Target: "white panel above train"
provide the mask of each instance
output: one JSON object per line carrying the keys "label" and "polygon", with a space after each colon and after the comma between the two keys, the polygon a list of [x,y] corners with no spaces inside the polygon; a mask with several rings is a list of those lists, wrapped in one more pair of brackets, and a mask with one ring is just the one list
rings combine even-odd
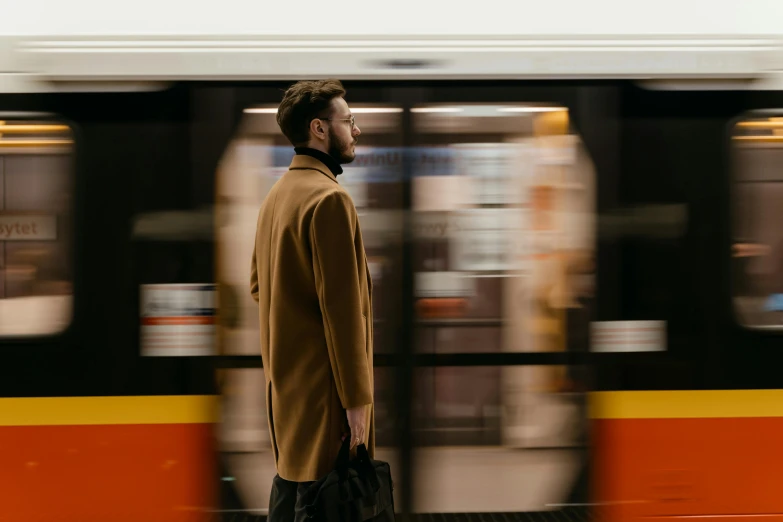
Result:
{"label": "white panel above train", "polygon": [[42,81],[104,81],[239,80],[293,79],[332,76],[344,79],[451,79],[620,78],[760,78],[766,73],[781,69],[781,44],[773,39],[622,39],[515,40],[507,39],[361,39],[255,39],[251,40],[177,39],[156,40],[91,38],[75,40],[67,39],[28,40],[20,42],[10,54],[14,68],[6,71],[31,75]]}
{"label": "white panel above train", "polygon": [[783,69],[783,3],[778,0],[669,0],[638,2],[615,0],[550,0],[543,2],[488,0],[466,4],[429,0],[402,0],[385,3],[382,10],[357,0],[345,0],[334,4],[304,0],[295,3],[227,0],[211,4],[210,9],[182,0],[138,0],[126,3],[87,0],[43,1],[48,4],[43,11],[40,2],[14,3],[12,25],[0,19],[0,33],[22,35],[0,38],[0,92],[63,90],[155,89],[159,82],[182,80],[287,80],[329,76],[347,79],[564,79],[587,78],[761,80]]}

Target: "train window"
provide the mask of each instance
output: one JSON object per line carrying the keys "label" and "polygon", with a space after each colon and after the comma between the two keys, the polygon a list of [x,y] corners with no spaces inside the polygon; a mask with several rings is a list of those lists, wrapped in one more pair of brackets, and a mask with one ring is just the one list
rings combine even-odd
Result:
{"label": "train window", "polygon": [[69,126],[46,121],[0,120],[0,337],[51,335],[63,331],[70,323],[72,315],[72,291],[73,269],[72,247],[73,175],[73,138]]}
{"label": "train window", "polygon": [[413,151],[413,204],[416,240],[415,265],[418,320],[438,330],[429,343],[420,345],[423,350],[438,352],[522,352],[584,349],[592,300],[595,243],[594,176],[592,161],[570,125],[568,110],[562,107],[534,105],[432,105],[412,108],[418,148]]}
{"label": "train window", "polygon": [[764,115],[754,115],[741,119],[733,128],[732,142],[734,175],[733,182],[732,278],[734,306],[738,320],[745,326],[783,328],[783,234],[779,225],[783,219],[783,117]]}
{"label": "train window", "polygon": [[[218,228],[218,280],[221,291],[221,313],[222,319],[221,349],[224,354],[257,354],[259,343],[257,305],[250,296],[248,284],[249,270],[258,211],[265,196],[274,183],[286,172],[295,152],[276,124],[276,107],[253,107],[246,109],[237,134],[222,158],[217,174]],[[402,109],[397,107],[352,105],[351,109],[362,132],[354,161],[344,166],[344,173],[339,176],[339,182],[349,192],[357,208],[373,283],[375,349],[379,352],[393,352],[386,327],[390,322],[388,315],[394,310],[399,284],[390,282],[399,276],[399,258],[402,221],[401,217],[403,152],[401,146]]]}

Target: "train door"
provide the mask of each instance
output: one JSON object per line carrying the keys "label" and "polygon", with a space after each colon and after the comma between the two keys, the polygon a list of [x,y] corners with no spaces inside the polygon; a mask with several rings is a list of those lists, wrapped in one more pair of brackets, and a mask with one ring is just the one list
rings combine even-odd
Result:
{"label": "train door", "polygon": [[[53,519],[85,522],[111,519],[178,520],[207,520],[215,506],[212,431],[215,420],[212,396],[210,364],[204,357],[151,357],[144,357],[146,325],[157,328],[156,349],[171,339],[172,314],[145,323],[141,304],[147,284],[186,285],[210,281],[210,270],[199,272],[186,245],[157,243],[134,226],[147,212],[190,209],[189,189],[197,184],[188,169],[188,111],[183,109],[186,91],[175,89],[164,92],[148,93],[4,95],[0,99],[0,145],[0,342],[3,360],[0,370],[0,449],[3,516],[22,521]],[[198,329],[197,339],[209,343],[210,303],[193,307],[187,298],[172,308],[192,310],[181,345]]]}
{"label": "train door", "polygon": [[[398,510],[404,513],[507,512],[556,511],[564,506],[586,501],[586,394],[589,383],[585,365],[567,365],[574,352],[586,350],[589,323],[595,312],[597,172],[591,155],[597,143],[602,154],[600,120],[592,114],[612,90],[546,89],[510,83],[390,84],[347,83],[347,100],[362,131],[356,159],[339,178],[353,198],[359,212],[374,284],[378,456],[393,463]],[[258,208],[268,188],[286,169],[294,152],[276,126],[275,112],[284,84],[276,88],[239,87],[234,91],[242,119],[217,171],[217,281],[221,294],[221,354],[232,368],[224,371],[223,422],[220,433],[223,462],[242,511],[265,514],[274,468],[267,436],[255,306],[245,288]],[[582,129],[590,133],[590,143],[582,139]]]}
{"label": "train door", "polygon": [[591,159],[570,121],[568,108],[562,104],[509,102],[487,95],[492,102],[418,104],[411,108],[414,134],[412,195],[415,245],[414,260],[417,338],[417,351],[440,355],[472,354],[474,363],[465,366],[443,363],[416,369],[414,411],[414,511],[419,512],[523,512],[551,510],[567,502],[581,469],[584,440],[586,383],[579,367],[562,365],[515,365],[503,361],[506,355],[543,351],[555,355],[585,348],[591,302],[595,240],[594,175]]}
{"label": "train door", "polygon": [[[625,353],[599,360],[596,368],[595,420],[593,424],[595,464],[594,499],[603,520],[754,519],[774,516],[781,511],[776,472],[781,463],[780,352],[778,297],[780,185],[780,93],[721,90],[670,91],[625,84],[621,97],[622,152],[617,211],[607,216],[611,243],[617,245],[622,268],[610,278],[620,290],[616,317],[625,321],[647,320],[654,329],[646,338],[635,336],[637,349],[643,340],[654,353]],[[633,346],[627,337],[620,346]]]}

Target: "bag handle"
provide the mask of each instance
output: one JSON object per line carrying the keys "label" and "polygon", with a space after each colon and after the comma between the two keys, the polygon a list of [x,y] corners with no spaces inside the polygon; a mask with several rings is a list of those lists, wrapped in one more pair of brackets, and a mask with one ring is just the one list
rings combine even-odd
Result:
{"label": "bag handle", "polygon": [[347,436],[343,441],[336,460],[334,468],[338,473],[341,480],[344,480],[347,476],[348,469],[350,464],[350,437]]}
{"label": "bag handle", "polygon": [[374,466],[373,465],[367,449],[364,444],[360,444],[357,448],[357,455],[360,465],[364,470],[375,493],[380,489],[380,483]]}
{"label": "bag handle", "polygon": [[[365,444],[361,444],[357,446],[357,457],[355,462],[358,468],[369,482],[375,492],[379,491],[380,487],[380,482]],[[350,454],[350,437],[346,437],[343,441],[336,460],[335,469],[338,473],[340,481],[343,482],[348,479],[348,472],[351,465]]]}

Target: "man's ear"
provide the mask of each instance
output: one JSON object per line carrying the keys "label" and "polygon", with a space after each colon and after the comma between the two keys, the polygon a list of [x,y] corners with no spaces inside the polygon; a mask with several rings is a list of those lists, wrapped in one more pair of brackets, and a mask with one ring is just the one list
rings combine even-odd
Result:
{"label": "man's ear", "polygon": [[313,137],[320,140],[325,140],[327,136],[327,132],[325,123],[321,120],[316,118],[310,121],[310,132]]}

